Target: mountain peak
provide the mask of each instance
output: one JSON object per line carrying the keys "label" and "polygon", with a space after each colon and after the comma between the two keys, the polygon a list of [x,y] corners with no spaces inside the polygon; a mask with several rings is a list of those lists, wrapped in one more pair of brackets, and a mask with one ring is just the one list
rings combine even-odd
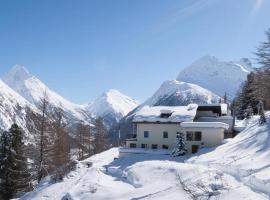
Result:
{"label": "mountain peak", "polygon": [[25,80],[32,77],[32,76],[26,68],[22,65],[17,64],[13,66],[10,70],[3,78],[4,82],[9,82],[19,80]]}
{"label": "mountain peak", "polygon": [[121,92],[115,89],[111,89],[109,90],[105,93],[107,96],[116,95],[123,95]]}
{"label": "mountain peak", "polygon": [[110,89],[97,98],[92,104],[90,104],[88,108],[90,112],[96,115],[97,116],[104,117],[109,114],[117,115],[118,120],[124,116],[129,112],[139,105],[138,101],[135,100],[123,94],[119,91],[115,89]]}
{"label": "mountain peak", "polygon": [[230,99],[231,99],[235,96],[241,85],[245,81],[248,74],[252,71],[251,62],[246,58],[236,62],[232,61],[223,61],[213,56],[206,56],[197,60],[182,70],[179,74],[177,78],[178,81],[182,81],[196,84],[208,89],[213,92],[221,96],[222,96],[226,93],[228,94]]}

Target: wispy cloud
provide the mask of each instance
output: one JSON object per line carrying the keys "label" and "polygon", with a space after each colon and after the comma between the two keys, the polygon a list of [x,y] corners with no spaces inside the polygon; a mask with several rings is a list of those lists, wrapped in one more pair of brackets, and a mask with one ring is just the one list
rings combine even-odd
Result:
{"label": "wispy cloud", "polygon": [[252,10],[252,13],[250,14],[254,15],[259,11],[262,6],[264,2],[264,0],[255,0],[255,2],[254,6]]}
{"label": "wispy cloud", "polygon": [[208,7],[215,3],[218,0],[196,0],[188,5],[182,8],[181,8],[175,12],[163,19],[158,22],[153,29],[153,32],[161,32],[187,18]]}

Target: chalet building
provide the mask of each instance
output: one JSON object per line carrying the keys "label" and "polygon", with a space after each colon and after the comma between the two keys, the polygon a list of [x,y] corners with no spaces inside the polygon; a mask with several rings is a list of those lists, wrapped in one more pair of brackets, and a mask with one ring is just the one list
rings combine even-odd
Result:
{"label": "chalet building", "polygon": [[184,133],[185,140],[188,153],[196,153],[200,149],[206,147],[213,147],[222,144],[225,134],[232,132],[233,119],[229,114],[226,104],[215,104],[203,105],[191,104],[187,106],[178,106],[174,107],[158,106],[153,107],[145,106],[136,114],[133,121],[134,125],[134,137],[126,140],[126,147],[120,149],[120,156],[131,153],[140,153],[145,150],[149,150],[153,151],[159,149],[165,152],[174,148],[176,144],[178,133]]}

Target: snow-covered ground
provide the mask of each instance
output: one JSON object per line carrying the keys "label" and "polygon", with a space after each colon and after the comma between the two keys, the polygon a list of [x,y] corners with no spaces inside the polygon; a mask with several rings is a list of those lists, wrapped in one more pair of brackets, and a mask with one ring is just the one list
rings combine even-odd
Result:
{"label": "snow-covered ground", "polygon": [[[86,160],[94,163],[92,167],[88,168],[80,162],[77,169],[68,175],[63,182],[52,184],[45,180],[34,192],[28,194],[21,199],[25,200],[32,199],[42,200],[48,199],[52,200],[56,199],[77,200],[82,199],[109,200],[126,200],[130,199],[134,200],[149,199],[192,199],[190,195],[195,195],[201,199],[219,199],[248,199],[252,200],[269,199],[270,197],[270,123],[260,126],[258,123],[258,117],[254,117],[247,122],[248,125],[246,129],[233,139],[228,140],[222,145],[216,148],[202,150],[197,154],[191,157],[172,158],[168,155],[148,154],[141,154],[133,155],[114,160],[118,155],[118,149],[114,148],[100,154],[94,156]],[[268,121],[270,117],[270,113],[267,113]]]}

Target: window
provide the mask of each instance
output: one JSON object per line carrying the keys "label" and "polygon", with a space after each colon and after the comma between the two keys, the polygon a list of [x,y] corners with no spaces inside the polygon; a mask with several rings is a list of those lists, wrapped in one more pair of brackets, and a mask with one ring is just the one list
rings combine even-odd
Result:
{"label": "window", "polygon": [[163,113],[159,116],[162,118],[168,118],[173,114],[171,113]]}
{"label": "window", "polygon": [[147,144],[141,144],[141,148],[147,148]]}
{"label": "window", "polygon": [[195,132],[195,141],[201,141],[202,137],[202,133],[200,132]]}
{"label": "window", "polygon": [[156,144],[152,144],[152,149],[157,149],[158,147],[158,145]]}
{"label": "window", "polygon": [[193,141],[193,132],[189,131],[187,131],[186,140],[189,141]]}
{"label": "window", "polygon": [[166,132],[163,132],[163,138],[168,138],[168,132],[164,131]]}
{"label": "window", "polygon": [[130,148],[136,148],[136,143],[130,143]]}
{"label": "window", "polygon": [[187,139],[185,140],[190,141],[201,141],[202,137],[202,133],[198,131],[194,132],[190,131],[187,131]]}
{"label": "window", "polygon": [[144,131],[144,138],[149,138],[149,131]]}
{"label": "window", "polygon": [[163,150],[164,149],[168,149],[169,148],[168,145],[162,145]]}

